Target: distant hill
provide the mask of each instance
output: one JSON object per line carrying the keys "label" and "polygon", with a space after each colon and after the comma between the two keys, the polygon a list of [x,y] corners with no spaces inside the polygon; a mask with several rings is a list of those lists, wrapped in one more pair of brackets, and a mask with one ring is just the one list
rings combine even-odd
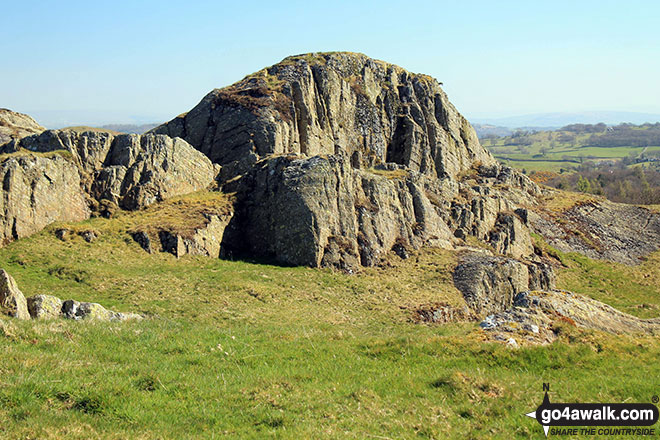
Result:
{"label": "distant hill", "polygon": [[610,125],[625,123],[639,124],[660,122],[660,114],[629,112],[603,111],[594,111],[592,112],[556,113],[545,113],[496,118],[475,118],[470,121],[474,124],[484,124],[510,128],[531,127],[556,128],[565,126],[571,124],[596,124],[601,122]]}
{"label": "distant hill", "polygon": [[514,132],[511,128],[493,125],[487,124],[471,123],[475,130],[479,139],[486,137],[493,136],[500,137],[509,136]]}
{"label": "distant hill", "polygon": [[104,125],[99,128],[103,129],[113,131],[121,133],[138,134],[142,134],[151,129],[159,125],[160,124],[154,123],[144,124],[139,125],[133,124],[110,124]]}

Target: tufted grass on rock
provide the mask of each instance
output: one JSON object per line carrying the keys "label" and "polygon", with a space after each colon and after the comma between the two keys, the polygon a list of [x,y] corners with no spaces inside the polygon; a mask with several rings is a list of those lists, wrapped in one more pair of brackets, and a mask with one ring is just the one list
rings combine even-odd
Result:
{"label": "tufted grass on rock", "polygon": [[[140,312],[148,318],[139,322],[114,323],[0,320],[0,420],[0,438],[78,439],[295,438],[541,438],[539,424],[523,415],[541,404],[543,382],[550,382],[552,400],[590,402],[647,402],[656,392],[660,346],[654,337],[614,336],[563,326],[557,344],[515,350],[486,341],[474,322],[437,325],[414,323],[413,316],[417,307],[440,302],[458,305],[463,301],[451,280],[456,254],[429,248],[405,260],[390,256],[381,267],[369,268],[352,275],[337,271],[185,256],[179,259],[165,253],[146,254],[125,232],[149,216],[146,210],[109,219],[96,218],[77,225],[53,225],[41,233],[0,249],[0,266],[12,274],[26,297],[41,293],[99,303],[114,310]],[[649,317],[660,304],[660,293],[644,275],[657,276],[658,254],[634,269],[579,258],[562,254],[566,267],[560,270],[560,285],[616,303],[623,311]],[[100,237],[90,244],[75,234],[65,242],[56,238],[53,231],[62,227],[95,229]],[[188,199],[210,204],[208,195],[199,194]],[[650,304],[651,309],[635,308],[640,303]]]}

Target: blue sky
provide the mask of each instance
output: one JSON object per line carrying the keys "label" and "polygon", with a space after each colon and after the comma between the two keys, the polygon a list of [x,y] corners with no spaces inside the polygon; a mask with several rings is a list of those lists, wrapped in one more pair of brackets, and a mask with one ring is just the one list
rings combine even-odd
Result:
{"label": "blue sky", "polygon": [[0,57],[4,61],[0,74],[0,106],[23,112],[63,115],[72,122],[87,122],[97,116],[110,122],[147,119],[164,120],[191,108],[212,88],[225,86],[288,55],[316,51],[345,50],[359,52],[438,78],[459,110],[469,117],[494,117],[528,113],[609,110],[660,113],[660,1],[538,1],[352,2],[190,2],[144,1],[80,2],[76,1],[12,2],[1,0]]}

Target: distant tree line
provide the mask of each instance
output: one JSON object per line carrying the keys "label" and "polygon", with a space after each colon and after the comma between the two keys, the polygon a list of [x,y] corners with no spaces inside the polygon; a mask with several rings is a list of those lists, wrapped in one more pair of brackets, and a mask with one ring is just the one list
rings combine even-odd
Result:
{"label": "distant tree line", "polygon": [[603,165],[597,166],[591,163],[586,163],[577,168],[576,173],[556,175],[551,178],[544,175],[543,182],[547,185],[561,189],[602,195],[615,202],[635,204],[660,204],[660,166],[644,168],[640,166],[630,168],[621,163],[610,165]]}

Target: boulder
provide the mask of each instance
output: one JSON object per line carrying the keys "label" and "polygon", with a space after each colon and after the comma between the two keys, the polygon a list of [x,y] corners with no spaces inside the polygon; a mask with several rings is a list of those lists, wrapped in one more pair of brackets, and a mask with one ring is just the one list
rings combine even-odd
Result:
{"label": "boulder", "polygon": [[62,313],[65,318],[77,320],[86,319],[92,319],[104,321],[110,321],[113,315],[113,312],[109,311],[99,304],[86,302],[80,302],[73,300],[68,300],[63,302]]}
{"label": "boulder", "polygon": [[20,319],[30,319],[30,315],[28,311],[27,303],[25,297],[17,285],[14,279],[4,269],[0,269],[0,310],[3,314]]}
{"label": "boulder", "polygon": [[76,320],[120,321],[135,320],[143,319],[141,315],[134,313],[125,313],[112,311],[105,308],[98,303],[80,302],[73,300],[65,300],[62,305],[62,314],[64,318]]}
{"label": "boulder", "polygon": [[34,319],[50,319],[59,317],[62,312],[62,300],[54,296],[48,295],[37,295],[27,299],[27,305],[30,316]]}

